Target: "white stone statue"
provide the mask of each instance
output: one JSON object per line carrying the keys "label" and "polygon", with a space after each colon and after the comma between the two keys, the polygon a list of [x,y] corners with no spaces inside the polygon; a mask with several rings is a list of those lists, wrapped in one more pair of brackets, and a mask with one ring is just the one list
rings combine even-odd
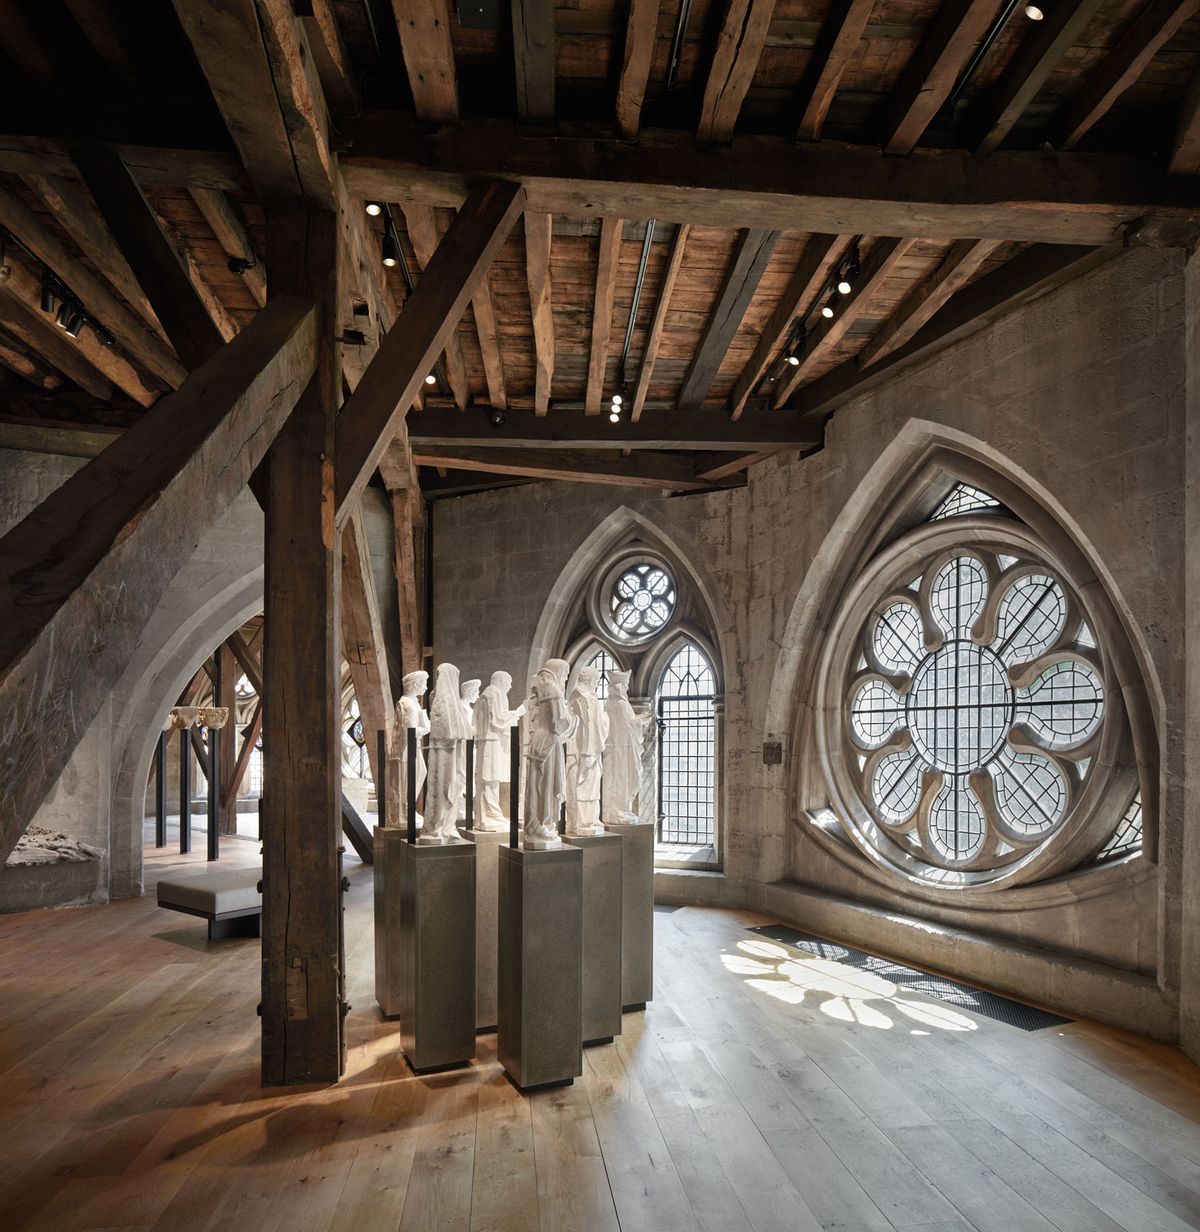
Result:
{"label": "white stone statue", "polygon": [[465,777],[465,743],[470,734],[460,694],[459,671],[454,664],[442,663],[437,666],[429,718],[429,758],[425,824],[418,842],[423,845],[444,844],[460,841],[456,828],[457,807]]}
{"label": "white stone statue", "polygon": [[[460,700],[469,740],[474,740],[474,729],[473,712],[480,696],[481,681],[474,678],[460,683]],[[457,796],[455,810],[457,819],[465,819],[466,769],[466,759],[465,754],[462,765],[462,777]]]}
{"label": "white stone statue", "polygon": [[512,683],[511,675],[500,670],[493,674],[489,684],[474,707],[473,725],[476,742],[474,829],[484,831],[502,831],[508,824],[500,804],[500,784],[508,779],[510,767],[510,729],[527,711],[523,704],[515,710],[509,710],[509,693]]}
{"label": "white stone statue", "polygon": [[[396,706],[394,730],[394,759],[396,771],[392,776],[395,785],[389,810],[389,825],[402,827],[407,825],[407,780],[408,776],[407,731],[415,728],[417,739],[415,795],[419,797],[426,780],[426,766],[422,744],[423,738],[430,729],[429,717],[420,703],[428,684],[428,672],[418,670],[405,675],[402,680],[402,696]],[[419,812],[417,818],[418,828],[424,824]]]}
{"label": "white stone statue", "polygon": [[564,744],[573,735],[575,723],[568,709],[564,693],[569,666],[564,660],[550,659],[535,676],[528,704],[527,768],[525,790],[524,846],[532,851],[552,849],[562,846],[558,831],[559,814],[565,795],[566,778]]}
{"label": "white stone statue", "polygon": [[606,825],[615,822],[624,824],[637,823],[640,819],[633,809],[633,802],[638,794],[640,785],[642,744],[649,716],[638,714],[628,699],[629,672],[609,672],[609,693],[606,705],[609,729],[603,755],[604,821]]}
{"label": "white stone statue", "polygon": [[608,716],[595,692],[601,676],[597,668],[585,665],[580,669],[576,686],[570,697],[570,711],[575,721],[575,729],[566,749],[567,793],[567,833],[574,836],[589,836],[602,834],[604,829],[600,817],[602,760],[610,724]]}

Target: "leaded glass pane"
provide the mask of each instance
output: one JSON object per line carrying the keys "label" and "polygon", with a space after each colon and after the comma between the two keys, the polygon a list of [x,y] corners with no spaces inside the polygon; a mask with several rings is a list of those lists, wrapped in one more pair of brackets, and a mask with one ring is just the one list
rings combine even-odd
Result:
{"label": "leaded glass pane", "polygon": [[964,483],[957,483],[930,516],[930,521],[984,511],[993,510],[999,507],[1000,503],[997,499],[980,489]]}
{"label": "leaded glass pane", "polygon": [[648,562],[643,562],[626,569],[613,585],[610,602],[612,620],[620,634],[631,639],[645,637],[661,630],[669,620],[674,610],[676,596],[673,580],[662,566]]}
{"label": "leaded glass pane", "polygon": [[663,843],[701,844],[714,842],[715,814],[715,740],[714,677],[705,656],[689,641],[675,653],[663,674],[657,697],[659,732],[659,841]]}

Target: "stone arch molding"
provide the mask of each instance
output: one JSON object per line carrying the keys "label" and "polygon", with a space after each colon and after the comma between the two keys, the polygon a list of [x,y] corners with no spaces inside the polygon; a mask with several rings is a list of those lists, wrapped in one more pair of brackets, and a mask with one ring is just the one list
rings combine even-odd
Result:
{"label": "stone arch molding", "polygon": [[[868,468],[815,556],[790,610],[767,701],[763,740],[784,742],[792,751],[787,792],[791,844],[800,832],[842,863],[890,889],[944,905],[1003,910],[1077,900],[1153,876],[1160,794],[1159,735],[1164,707],[1162,689],[1147,644],[1113,576],[1077,521],[1045,485],[978,438],[928,420],[910,419]],[[992,493],[1016,514],[1102,605],[1111,618],[1103,633],[1114,643],[1113,665],[1138,757],[1146,831],[1144,856],[1055,881],[1014,887],[938,890],[879,867],[834,833],[799,821],[806,811],[821,806],[825,770],[817,754],[814,727],[823,637],[848,588],[885,544],[923,521],[955,480],[974,484]]]}
{"label": "stone arch molding", "polygon": [[114,715],[120,715],[120,725],[113,730],[111,820],[112,852],[112,897],[139,895],[142,888],[142,840],[147,785],[160,731],[171,706],[204,660],[244,622],[263,608],[264,596],[261,513],[245,495],[206,538],[169,588],[143,633],[141,653],[114,693]]}
{"label": "stone arch molding", "polygon": [[[685,575],[706,608],[716,645],[703,635],[696,639],[710,657],[720,688],[724,689],[725,671],[729,662],[724,631],[733,626],[715,585],[697,564],[698,555],[689,542],[675,532],[668,533],[637,510],[623,505],[610,512],[583,540],[564,565],[549,590],[534,635],[527,672],[527,690],[540,666],[548,659],[578,648],[566,645],[576,602],[586,595],[598,568],[602,568],[610,556],[634,540],[661,554],[678,574]],[[602,639],[590,634],[585,640],[602,644]]]}

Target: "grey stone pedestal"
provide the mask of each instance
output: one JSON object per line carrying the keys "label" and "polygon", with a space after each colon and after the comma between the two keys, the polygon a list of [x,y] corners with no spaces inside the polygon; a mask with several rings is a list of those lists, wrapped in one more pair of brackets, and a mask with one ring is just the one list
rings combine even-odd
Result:
{"label": "grey stone pedestal", "polygon": [[413,1070],[422,1071],[467,1063],[475,1053],[475,845],[465,842],[440,846],[416,846],[406,843],[402,829],[375,828],[376,996],[385,1017],[399,1017],[401,1046]]}
{"label": "grey stone pedestal", "polygon": [[621,1032],[622,996],[622,838],[614,833],[596,836],[567,836],[564,841],[583,851],[582,943],[583,947],[583,993],[582,1036],[585,1045],[609,1042]]}
{"label": "grey stone pedestal", "polygon": [[655,826],[647,824],[610,823],[605,828],[622,839],[622,1006],[625,1011],[641,1009],[652,999],[654,938],[653,883]]}
{"label": "grey stone pedestal", "polygon": [[500,1062],[514,1083],[521,1089],[568,1083],[582,1074],[582,849],[568,846],[549,851],[528,851],[502,846],[498,849],[498,1014],[497,1050]]}
{"label": "grey stone pedestal", "polygon": [[508,831],[463,830],[464,835],[476,846],[476,1029],[480,1032],[495,1031],[497,1023],[497,974],[498,954],[497,935],[498,849],[508,843]]}

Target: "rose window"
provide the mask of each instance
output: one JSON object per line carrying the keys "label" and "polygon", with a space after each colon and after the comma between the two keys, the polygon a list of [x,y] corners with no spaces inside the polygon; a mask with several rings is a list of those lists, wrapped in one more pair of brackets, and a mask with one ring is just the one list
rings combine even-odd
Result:
{"label": "rose window", "polygon": [[618,633],[625,638],[642,638],[656,633],[664,627],[673,613],[676,599],[673,579],[661,565],[644,562],[625,569],[613,584],[610,596],[611,619]]}
{"label": "rose window", "polygon": [[878,832],[876,846],[885,835],[916,861],[946,870],[989,870],[1010,864],[1057,832],[1066,822],[1086,783],[1105,714],[1105,693],[1094,638],[1065,582],[1038,561],[974,548],[941,553],[870,610],[845,698],[852,778]]}

